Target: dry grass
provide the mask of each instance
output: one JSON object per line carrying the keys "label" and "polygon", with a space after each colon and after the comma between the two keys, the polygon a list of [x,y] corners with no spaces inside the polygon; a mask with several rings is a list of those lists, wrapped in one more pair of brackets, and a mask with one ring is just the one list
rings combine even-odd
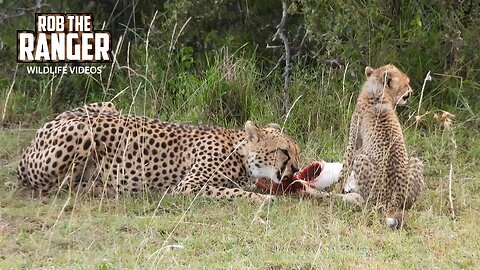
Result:
{"label": "dry grass", "polygon": [[[21,151],[33,137],[34,130],[9,129],[0,131],[0,269],[78,268],[117,269],[131,268],[148,269],[174,268],[179,269],[205,268],[258,269],[415,268],[480,269],[479,236],[476,232],[480,207],[479,193],[480,189],[480,134],[470,126],[479,120],[463,93],[463,81],[455,88],[441,86],[448,78],[443,78],[428,92],[447,97],[445,91],[458,91],[454,114],[461,112],[459,123],[453,124],[453,114],[421,104],[436,104],[437,97],[424,95],[425,79],[417,109],[405,122],[406,138],[411,154],[422,157],[425,163],[427,189],[411,214],[408,229],[392,232],[385,228],[382,218],[376,212],[358,212],[333,199],[319,201],[299,198],[280,198],[262,208],[243,200],[227,202],[192,197],[146,196],[104,200],[74,197],[70,193],[44,201],[31,198],[12,187],[15,182],[15,170]],[[27,77],[21,68],[18,75],[11,76],[9,69],[1,70],[8,78],[0,88],[2,122],[12,123],[41,121],[59,110],[52,105],[69,100],[60,98],[62,94],[80,92],[84,100],[113,100],[129,112],[171,120],[181,120],[232,125],[242,117],[265,122],[282,121],[275,104],[283,100],[270,93],[277,93],[281,75],[263,78],[255,60],[241,56],[243,46],[232,54],[223,51],[197,74],[177,60],[183,56],[179,41],[190,21],[175,23],[172,31],[159,31],[169,28],[155,20],[162,15],[154,12],[147,35],[135,32],[136,25],[126,22],[124,33],[116,40],[114,64],[105,76],[45,78]],[[364,78],[355,75],[356,66],[347,62],[343,73],[336,74],[333,70],[303,70],[301,66],[292,68],[292,80],[289,90],[291,99],[303,96],[286,120],[286,131],[302,137],[303,164],[320,159],[340,161],[358,82]],[[15,36],[19,23],[3,27],[4,37]],[[143,41],[134,43],[124,38],[128,31]],[[167,51],[160,48],[164,34],[168,33]],[[478,85],[471,83],[469,92],[478,89]],[[239,106],[238,111],[230,111],[234,104]],[[427,64],[432,60],[425,54]],[[128,11],[135,13],[135,5]],[[374,63],[383,57],[380,53]],[[389,44],[380,39],[379,44]],[[75,106],[69,103],[61,106]]]}
{"label": "dry grass", "polygon": [[[4,130],[0,137],[0,155],[2,166],[0,172],[0,269],[21,268],[86,268],[109,269],[135,268],[144,269],[188,269],[209,268],[253,269],[402,268],[453,268],[474,269],[480,267],[479,250],[480,236],[476,233],[480,204],[477,194],[480,189],[477,159],[473,164],[463,163],[464,159],[450,160],[458,149],[449,149],[452,142],[442,134],[434,135],[426,142],[420,142],[413,135],[406,138],[422,144],[417,146],[425,151],[424,158],[428,160],[426,173],[428,188],[411,214],[408,229],[394,233],[385,228],[381,217],[375,212],[358,212],[333,199],[321,201],[291,197],[281,198],[262,208],[243,200],[228,202],[197,198],[190,208],[193,197],[147,196],[104,200],[72,197],[68,194],[42,202],[32,199],[4,183],[15,180],[15,167],[21,150],[33,136],[32,130]],[[324,152],[322,156],[341,156],[341,144],[328,150],[321,150],[328,141],[321,143],[312,140],[306,145],[303,160],[319,159],[318,153]],[[452,186],[452,202],[456,216],[452,220],[449,185],[450,181]],[[449,179],[450,162],[452,162],[452,175]],[[437,147],[444,144],[444,150]]]}

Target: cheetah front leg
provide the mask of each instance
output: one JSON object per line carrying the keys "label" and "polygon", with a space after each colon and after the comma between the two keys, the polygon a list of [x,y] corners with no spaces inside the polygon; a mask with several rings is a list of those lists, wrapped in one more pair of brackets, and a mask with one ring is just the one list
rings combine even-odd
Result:
{"label": "cheetah front leg", "polygon": [[239,188],[235,188],[219,187],[207,185],[203,191],[202,190],[202,195],[216,199],[226,199],[230,200],[238,198],[245,198],[251,201],[258,203],[263,203],[271,201],[275,198],[273,195],[255,193],[255,192],[246,191]]}
{"label": "cheetah front leg", "polygon": [[246,191],[239,188],[232,188],[221,186],[216,186],[209,183],[217,183],[219,182],[217,177],[211,177],[211,179],[205,176],[201,175],[195,175],[190,173],[175,187],[174,193],[177,194],[187,195],[200,193],[203,197],[204,196],[216,199],[226,199],[230,200],[238,198],[244,198],[258,203],[262,203],[270,201],[275,197],[272,195],[268,195],[260,194],[253,192]]}
{"label": "cheetah front leg", "polygon": [[365,201],[361,194],[360,195],[360,190],[358,184],[358,176],[357,178],[356,173],[353,169],[345,182],[345,183],[342,194],[336,194],[336,196],[342,198],[343,201],[349,204],[354,205],[359,207],[363,207]]}
{"label": "cheetah front leg", "polygon": [[340,180],[336,183],[341,183],[341,187],[342,189],[346,182],[350,177],[352,171],[355,155],[355,154],[360,147],[361,149],[362,143],[359,132],[359,127],[360,121],[358,113],[354,112],[351,119],[349,134],[347,145],[344,155],[343,166],[341,173]]}
{"label": "cheetah front leg", "polygon": [[351,171],[342,188],[343,194],[336,194],[340,197],[347,203],[362,207],[366,203],[365,199],[369,200],[363,196],[370,193],[370,190],[375,183],[374,182],[377,178],[374,164],[367,155],[361,154],[357,154],[354,158]]}

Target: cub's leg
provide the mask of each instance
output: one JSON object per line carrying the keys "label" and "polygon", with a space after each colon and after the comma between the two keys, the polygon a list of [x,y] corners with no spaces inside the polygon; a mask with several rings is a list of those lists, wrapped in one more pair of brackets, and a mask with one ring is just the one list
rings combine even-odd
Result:
{"label": "cub's leg", "polygon": [[413,204],[416,200],[418,196],[423,188],[424,183],[423,170],[423,163],[420,159],[415,157],[409,159],[409,164],[407,178],[407,182],[406,189],[402,190],[397,190],[392,199],[392,204],[386,212],[386,222],[388,226],[392,229],[401,229],[406,225],[408,216],[406,210],[410,209]]}
{"label": "cub's leg", "polygon": [[218,177],[214,176],[210,177],[200,174],[188,173],[182,181],[175,187],[174,193],[186,195],[199,193],[204,196],[216,199],[227,199],[246,198],[250,200],[255,202],[260,203],[266,202],[272,200],[275,196],[255,193],[243,190],[239,188],[232,188],[219,186],[215,186],[212,184],[220,182]]}
{"label": "cub's leg", "polygon": [[424,168],[423,163],[419,158],[415,157],[409,159],[409,170],[408,179],[409,185],[408,200],[408,204],[413,204],[422,190],[424,186],[424,178],[423,174]]}
{"label": "cub's leg", "polygon": [[351,171],[343,187],[343,194],[339,194],[345,202],[359,206],[363,206],[368,199],[368,195],[372,187],[375,183],[376,175],[375,167],[373,163],[367,155],[362,154],[358,154],[354,159]]}
{"label": "cub's leg", "polygon": [[408,162],[407,184],[406,188],[397,190],[396,189],[390,204],[387,208],[385,220],[389,228],[394,229],[400,229],[404,227],[407,223],[407,216],[406,210],[410,209],[420,193],[423,187],[423,165],[422,161],[418,158],[410,158]]}
{"label": "cub's leg", "polygon": [[361,207],[362,207],[365,201],[361,194],[360,193],[360,188],[358,184],[358,176],[357,176],[355,171],[353,169],[345,182],[345,183],[342,189],[342,194],[337,194],[338,197],[341,197],[344,202]]}
{"label": "cub's leg", "polygon": [[361,207],[364,205],[365,201],[363,197],[358,193],[352,192],[353,193],[339,194],[335,194],[339,197],[341,197],[343,201],[349,204]]}
{"label": "cub's leg", "polygon": [[355,156],[355,154],[362,146],[362,141],[359,132],[359,125],[360,121],[358,112],[356,110],[352,116],[350,125],[349,134],[347,145],[344,155],[343,165],[340,178],[337,183],[342,183],[340,189],[338,188],[339,184],[336,184],[335,190],[338,192],[345,184],[351,174]]}

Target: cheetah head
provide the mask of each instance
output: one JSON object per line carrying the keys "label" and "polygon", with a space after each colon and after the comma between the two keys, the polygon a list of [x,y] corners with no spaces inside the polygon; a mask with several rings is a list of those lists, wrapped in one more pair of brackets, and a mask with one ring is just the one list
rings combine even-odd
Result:
{"label": "cheetah head", "polygon": [[298,171],[299,157],[300,149],[297,143],[282,132],[280,126],[276,124],[270,124],[263,128],[259,128],[250,121],[247,121],[245,125],[246,137],[248,153],[248,168],[251,174],[255,178],[260,178],[264,177],[272,179],[274,182],[279,183],[283,177],[289,176]]}
{"label": "cheetah head", "polygon": [[364,88],[371,92],[376,97],[393,105],[405,105],[412,94],[413,91],[409,84],[410,80],[408,76],[399,69],[393,65],[389,64],[376,69],[366,66],[365,73],[367,77],[367,81]]}

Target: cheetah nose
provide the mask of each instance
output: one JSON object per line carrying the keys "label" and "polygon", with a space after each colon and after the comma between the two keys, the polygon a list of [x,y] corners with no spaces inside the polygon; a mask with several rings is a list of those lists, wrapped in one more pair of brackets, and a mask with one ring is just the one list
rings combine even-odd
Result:
{"label": "cheetah nose", "polygon": [[299,168],[296,167],[292,165],[291,167],[292,173],[293,174],[299,171]]}

